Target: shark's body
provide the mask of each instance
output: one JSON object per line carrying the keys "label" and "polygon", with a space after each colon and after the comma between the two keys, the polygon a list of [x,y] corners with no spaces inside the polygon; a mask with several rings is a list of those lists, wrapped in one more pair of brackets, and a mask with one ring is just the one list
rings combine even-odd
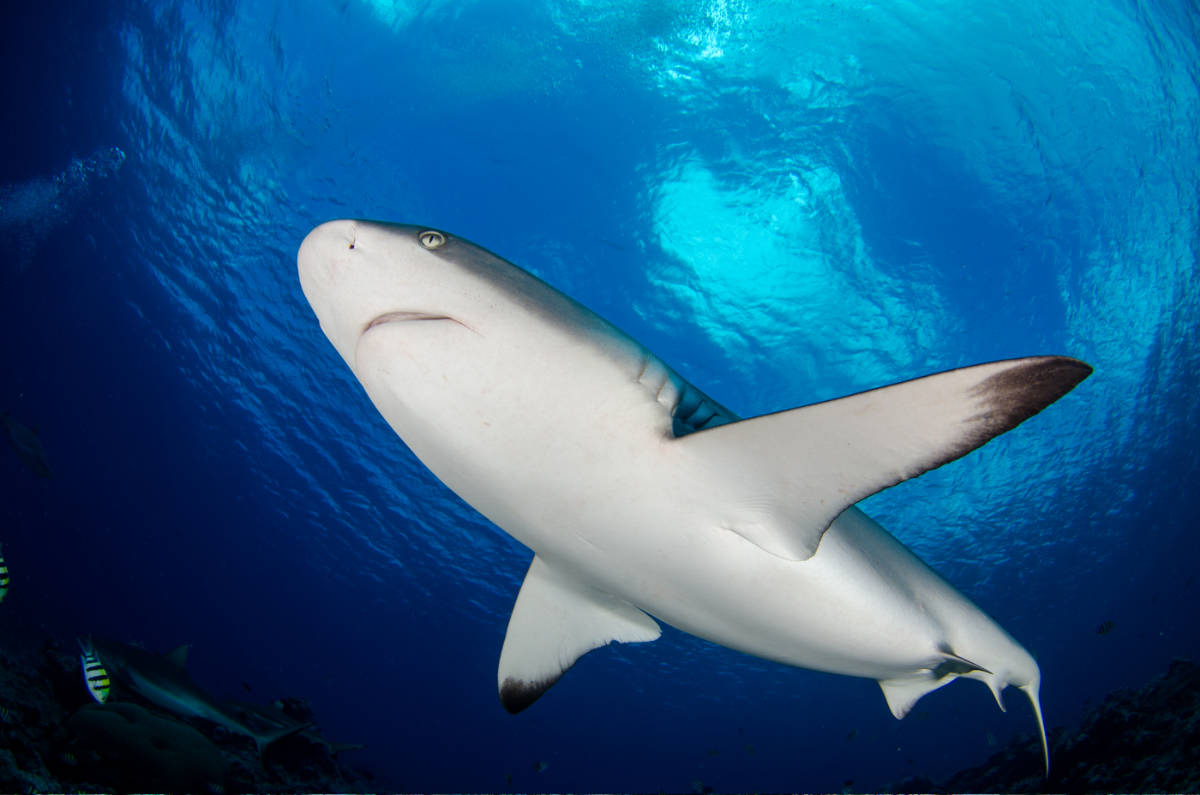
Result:
{"label": "shark's body", "polygon": [[181,646],[166,655],[157,655],[131,645],[109,640],[97,639],[91,642],[91,646],[111,677],[120,684],[130,688],[147,700],[165,710],[187,718],[200,718],[222,726],[235,733],[248,736],[254,740],[261,758],[271,743],[307,728],[312,724],[295,725],[268,732],[256,732],[232,715],[193,681],[186,671],[187,646]]}
{"label": "shark's body", "polygon": [[1063,357],[1036,357],[965,368],[833,401],[744,421],[688,383],[634,340],[548,285],[482,248],[434,229],[340,220],[311,231],[298,252],[301,284],[324,330],[389,424],[428,468],[476,509],[536,552],[509,623],[499,667],[500,699],[511,712],[528,706],[583,654],[610,641],[653,641],[661,631],[652,616],[711,641],[782,663],[879,680],[893,713],[901,718],[922,695],[963,675],[984,681],[997,696],[1010,683],[1027,693],[1041,723],[1038,667],[1029,654],[999,626],[854,505],[855,501],[956,458],[1046,407],[1090,373],[1088,365]]}

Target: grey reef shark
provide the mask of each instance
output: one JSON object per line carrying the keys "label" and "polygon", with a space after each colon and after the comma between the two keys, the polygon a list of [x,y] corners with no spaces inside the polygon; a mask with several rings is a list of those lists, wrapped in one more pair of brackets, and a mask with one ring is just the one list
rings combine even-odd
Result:
{"label": "grey reef shark", "polygon": [[1037,719],[1047,771],[1049,760],[1039,694],[1041,671],[1031,655],[999,625],[854,504],[879,491],[961,457],[1054,403],[1092,373],[1090,365],[1066,356],[1035,356],[965,367],[777,413],[742,419],[691,384],[627,334],[531,274],[463,238],[429,227],[338,219],[318,226],[305,237],[298,251],[299,281],[323,331],[393,430],[434,474],[475,509],[535,552],[509,621],[497,671],[500,701],[512,713],[528,708],[586,652],[613,642],[647,642],[660,637],[659,621],[732,649],[794,666],[877,680],[893,714],[901,719],[922,696],[963,676],[986,684],[1003,710],[1001,691],[1011,684],[1027,695]]}
{"label": "grey reef shark", "polygon": [[262,732],[251,729],[230,710],[215,700],[192,680],[186,669],[188,646],[181,646],[166,655],[158,655],[128,644],[102,639],[91,640],[91,648],[118,687],[129,688],[156,706],[182,717],[203,719],[219,725],[232,732],[250,737],[255,742],[261,761],[271,743],[311,728],[312,723],[298,723]]}

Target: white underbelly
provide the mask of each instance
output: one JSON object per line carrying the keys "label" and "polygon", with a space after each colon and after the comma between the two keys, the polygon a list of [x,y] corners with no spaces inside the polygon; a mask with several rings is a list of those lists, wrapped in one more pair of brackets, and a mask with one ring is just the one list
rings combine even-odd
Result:
{"label": "white underbelly", "polygon": [[[839,519],[827,532],[816,554],[806,562],[780,559],[721,525],[730,514],[725,484],[713,482],[721,470],[682,461],[663,424],[663,410],[633,377],[619,368],[581,368],[567,379],[551,372],[540,378],[536,362],[562,358],[553,349],[540,350],[521,363],[495,361],[475,332],[447,321],[382,327],[361,339],[356,373],[385,418],[425,465],[467,502],[546,561],[686,632],[757,656],[803,667],[880,678],[906,673],[936,657],[941,628],[905,591],[906,577],[923,565],[873,522]],[[407,355],[430,347],[415,344],[423,334],[437,340],[437,349],[454,347],[456,356]],[[862,551],[863,536],[874,538],[873,555]]]}

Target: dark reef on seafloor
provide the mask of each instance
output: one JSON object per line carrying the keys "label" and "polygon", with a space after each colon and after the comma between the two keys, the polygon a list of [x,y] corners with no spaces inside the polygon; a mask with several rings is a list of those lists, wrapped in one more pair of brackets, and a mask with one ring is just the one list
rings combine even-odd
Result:
{"label": "dark reef on seafloor", "polygon": [[[11,631],[0,636],[0,792],[123,792],[170,791],[202,793],[267,792],[337,792],[362,791],[376,787],[370,773],[345,766],[331,746],[312,731],[283,738],[268,748],[264,766],[251,739],[203,721],[186,721],[132,701],[93,702],[84,687],[73,640],[70,645],[52,638]],[[284,704],[294,710],[303,700],[287,699]]]}
{"label": "dark reef on seafloor", "polygon": [[1164,674],[1140,688],[1116,690],[1084,715],[1078,730],[1054,729],[1050,734],[1051,769],[1049,779],[1043,779],[1041,751],[1038,739],[1033,734],[1020,738],[978,766],[966,769],[936,783],[916,777],[891,785],[891,791],[941,793],[964,792],[1044,792],[1067,793],[1104,792],[1200,792],[1200,664],[1176,659]]}
{"label": "dark reef on seafloor", "polygon": [[[0,639],[0,792],[130,792],[134,791],[247,792],[360,791],[377,786],[369,773],[344,766],[329,743],[300,734],[280,740],[269,749],[264,768],[250,739],[200,721],[183,721],[130,702],[93,704],[82,684],[77,656],[72,648],[52,638],[7,631]],[[1085,715],[1078,730],[1053,729],[1050,734],[1052,768],[1049,780],[1043,780],[1040,744],[1033,734],[1020,738],[981,764],[937,782],[913,777],[887,787],[894,792],[1200,792],[1200,664],[1176,659],[1166,673],[1137,690],[1116,690]],[[305,704],[300,700],[288,699],[290,712]],[[310,721],[312,712],[300,711],[299,718]]]}

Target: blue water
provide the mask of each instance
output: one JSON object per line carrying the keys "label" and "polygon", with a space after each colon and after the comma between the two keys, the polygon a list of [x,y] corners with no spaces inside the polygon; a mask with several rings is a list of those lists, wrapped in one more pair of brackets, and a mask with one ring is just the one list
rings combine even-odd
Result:
{"label": "blue water", "polygon": [[620,325],[739,415],[778,410],[956,366],[1020,355],[1062,352],[1091,362],[1097,373],[1047,412],[963,460],[867,500],[865,508],[993,616],[1039,658],[1047,724],[1071,727],[1090,701],[1161,672],[1172,657],[1200,653],[1195,527],[1200,436],[1200,20],[1189,0],[934,3],[546,2],[58,2],[3,11],[0,188],[0,407],[38,431],[54,478],[39,479],[6,444],[0,451],[1,542],[13,579],[0,619],[70,634],[99,633],[164,650],[189,641],[194,678],[223,697],[307,696],[330,740],[368,744],[351,759],[399,789],[829,790],[875,788],[909,774],[938,776],[980,760],[1035,722],[1020,698],[1002,715],[985,688],[963,681],[927,696],[904,722],[891,718],[876,683],[776,666],[667,630],[659,642],[590,653],[532,709],[512,717],[497,702],[495,672],[506,620],[530,555],[438,484],[386,427],[318,328],[296,282],[295,248],[311,226],[333,217],[369,217],[434,225],[473,240],[527,268]]}

